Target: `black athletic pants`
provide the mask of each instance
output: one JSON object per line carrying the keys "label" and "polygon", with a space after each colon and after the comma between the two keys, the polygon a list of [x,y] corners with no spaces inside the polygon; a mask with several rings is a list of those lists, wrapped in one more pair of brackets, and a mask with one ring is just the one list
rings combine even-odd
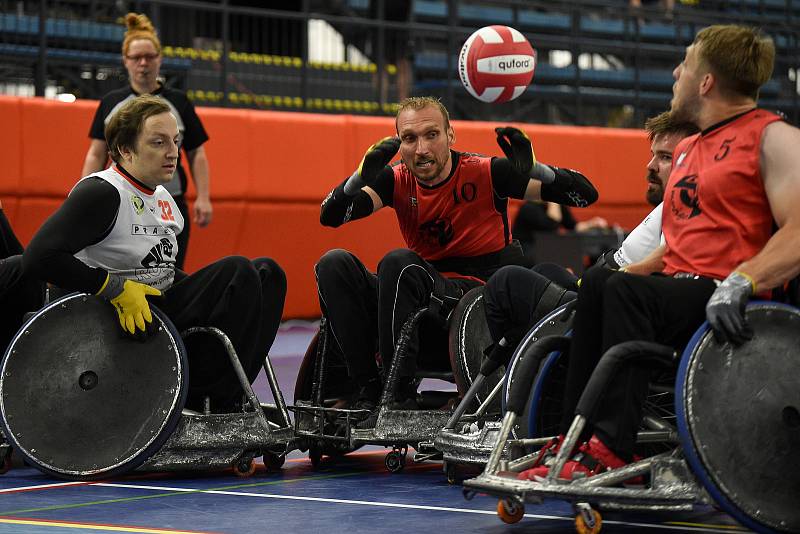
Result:
{"label": "black athletic pants", "polygon": [[[377,275],[370,273],[360,260],[346,250],[336,249],[326,253],[315,266],[320,304],[335,339],[344,354],[349,376],[360,386],[379,376],[376,364],[376,350],[381,354],[384,369],[388,371],[401,328],[410,315],[418,309],[429,305],[435,279],[443,289],[443,298],[452,309],[466,291],[481,283],[472,279],[446,279],[431,265],[409,249],[397,249],[387,254],[379,263]],[[408,346],[406,365],[399,369],[398,377],[413,377],[416,370],[419,340],[413,335]],[[440,334],[446,338],[447,332],[442,330]],[[442,359],[447,359],[447,354],[441,354]]]}
{"label": "black athletic pants", "polygon": [[[283,271],[274,260],[263,258],[252,260],[239,256],[229,256],[209,265],[193,274],[181,277],[160,297],[152,299],[153,303],[165,312],[180,332],[193,326],[211,326],[219,328],[231,339],[250,383],[255,379],[274,340],[280,323],[286,294],[286,278]],[[207,333],[191,335],[184,340],[189,356],[189,395],[186,406],[201,411],[205,395],[211,397],[211,410],[219,412],[234,409],[244,393],[221,343]]]}
{"label": "black athletic pants", "polygon": [[[606,350],[622,342],[638,340],[662,343],[682,351],[693,334],[705,319],[705,305],[716,287],[714,280],[704,278],[694,279],[659,276],[640,276],[594,267],[585,273],[579,290],[570,351],[563,412],[562,433],[569,429],[578,401],[599,359]],[[598,437],[620,457],[629,461],[632,454],[652,371],[649,367],[629,363],[617,373],[592,414],[586,414]]]}
{"label": "black athletic pants", "polygon": [[23,274],[22,261],[22,255],[16,255],[0,260],[0,307],[3,319],[0,323],[0,358],[22,324],[25,313],[36,311],[42,306],[44,299],[44,283]]}
{"label": "black athletic pants", "polygon": [[[507,266],[500,269],[488,279],[484,291],[485,313],[492,341],[497,344],[504,336],[510,346],[516,346],[524,336],[543,316],[562,304],[575,298],[576,278],[565,269],[551,264],[543,264],[529,269],[519,266]],[[550,306],[539,307],[540,300],[553,281],[564,289],[569,290]]]}
{"label": "black athletic pants", "polygon": [[23,248],[16,236],[2,209],[0,209],[0,308],[2,312],[2,320],[0,320],[0,358],[22,324],[24,315],[29,312],[36,311],[42,306],[44,299],[44,283],[23,274],[22,257]]}

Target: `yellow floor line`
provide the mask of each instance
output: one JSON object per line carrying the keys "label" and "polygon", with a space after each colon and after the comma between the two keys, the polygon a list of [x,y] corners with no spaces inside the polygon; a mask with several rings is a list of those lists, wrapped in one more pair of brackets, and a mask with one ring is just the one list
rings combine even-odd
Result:
{"label": "yellow floor line", "polygon": [[23,519],[16,519],[0,517],[0,524],[12,524],[61,528],[66,528],[107,531],[120,532],[128,532],[158,534],[205,534],[199,531],[192,531],[154,528],[127,526],[96,524],[75,522]]}

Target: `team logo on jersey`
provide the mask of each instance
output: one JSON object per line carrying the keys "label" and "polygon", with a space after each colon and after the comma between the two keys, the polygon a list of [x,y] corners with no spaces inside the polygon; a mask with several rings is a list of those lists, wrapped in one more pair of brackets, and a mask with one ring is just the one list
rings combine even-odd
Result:
{"label": "team logo on jersey", "polygon": [[137,215],[141,215],[143,213],[145,205],[143,200],[139,196],[135,195],[131,195],[130,201]]}
{"label": "team logo on jersey", "polygon": [[697,193],[697,174],[692,174],[680,178],[676,183],[671,192],[670,204],[673,214],[680,219],[689,219],[701,214],[702,212],[699,205],[699,201]]}
{"label": "team logo on jersey", "polygon": [[165,263],[165,259],[173,257],[174,246],[168,239],[162,238],[159,243],[152,247],[148,254],[141,262],[142,266],[150,268],[156,267]]}
{"label": "team logo on jersey", "polygon": [[439,219],[423,223],[420,227],[420,233],[423,237],[423,241],[429,244],[443,246],[447,245],[454,237],[454,232],[451,221],[447,219]]}
{"label": "team logo on jersey", "polygon": [[417,208],[418,204],[417,198],[412,196],[409,197],[410,206],[413,208]]}

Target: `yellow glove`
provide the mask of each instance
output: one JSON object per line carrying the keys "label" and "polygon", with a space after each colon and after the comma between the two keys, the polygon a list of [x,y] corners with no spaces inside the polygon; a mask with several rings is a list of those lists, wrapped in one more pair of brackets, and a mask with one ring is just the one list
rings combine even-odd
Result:
{"label": "yellow glove", "polygon": [[108,298],[117,311],[122,329],[131,334],[135,334],[137,328],[143,332],[146,328],[145,322],[152,323],[152,315],[145,295],[161,295],[161,291],[144,284],[130,280],[122,280],[119,276],[109,274],[98,295]]}

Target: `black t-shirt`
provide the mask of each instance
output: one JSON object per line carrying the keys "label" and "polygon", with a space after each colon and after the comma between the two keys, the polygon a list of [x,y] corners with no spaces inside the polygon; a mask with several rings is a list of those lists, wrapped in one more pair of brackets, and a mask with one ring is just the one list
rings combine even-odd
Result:
{"label": "black t-shirt", "polygon": [[[158,89],[151,94],[164,98],[168,103],[176,116],[181,136],[181,146],[187,153],[196,149],[206,142],[209,138],[191,102],[185,94],[181,91],[159,85]],[[128,100],[140,95],[128,86],[110,92],[102,98],[92,123],[89,136],[93,139],[105,140],[104,131],[106,123],[121,105]],[[187,174],[182,164],[180,153],[177,168],[180,180],[180,184],[167,184],[167,188],[174,197],[182,195],[186,190]]]}

